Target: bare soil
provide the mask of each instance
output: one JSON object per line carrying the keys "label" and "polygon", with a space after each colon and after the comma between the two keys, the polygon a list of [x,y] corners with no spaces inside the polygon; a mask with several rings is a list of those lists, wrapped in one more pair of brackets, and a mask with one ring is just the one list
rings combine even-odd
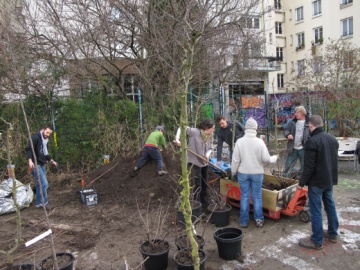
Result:
{"label": "bare soil", "polygon": [[[176,237],[184,233],[184,228],[177,220],[177,211],[176,204],[179,196],[180,188],[178,181],[181,173],[180,156],[170,150],[163,152],[164,162],[169,175],[157,176],[156,162],[150,161],[133,177],[130,175],[140,155],[129,158],[120,158],[102,166],[85,177],[86,184],[94,180],[93,187],[100,198],[96,205],[87,206],[81,202],[80,195],[82,177],[80,173],[70,174],[48,173],[50,187],[48,191],[49,201],[53,208],[48,214],[55,246],[56,252],[72,252],[76,257],[73,269],[141,269],[143,259],[139,249],[140,245],[149,238],[164,239],[171,244],[168,269],[176,269],[173,257],[177,249],[175,243]],[[278,259],[272,259],[259,250],[270,247],[278,240],[292,233],[294,229],[309,232],[310,224],[302,223],[298,217],[282,216],[279,221],[266,218],[264,228],[258,229],[252,220],[244,231],[242,250],[244,255],[249,254],[250,258],[240,258],[234,262],[228,262],[220,259],[213,235],[217,228],[208,223],[208,216],[202,215],[194,230],[205,238],[204,250],[206,254],[205,270],[248,269],[300,269],[296,267],[291,267]],[[26,242],[46,231],[47,227],[43,209],[36,209],[34,201],[29,207],[22,210],[22,239]],[[30,263],[38,264],[51,255],[49,236],[26,248],[22,243],[14,258],[15,264]],[[13,246],[16,233],[16,222],[15,213],[0,216],[0,250],[8,250]],[[357,264],[351,261],[359,256],[359,247],[350,254],[345,251],[339,251],[341,258],[334,255],[327,256],[327,260],[350,269],[357,269]],[[335,193],[342,205],[359,206],[358,198],[359,186],[349,192],[347,186],[341,186],[345,189],[338,189]],[[232,207],[229,226],[239,227],[239,209]],[[158,214],[168,212],[162,226],[152,223],[146,228],[144,221],[162,221]],[[210,171],[211,186],[217,190],[219,175]],[[299,247],[295,244],[290,248],[286,246],[286,252],[299,257]],[[312,269],[332,269],[316,255],[320,267]],[[0,268],[5,266],[6,256],[0,253]],[[35,181],[29,176],[19,181],[25,183]],[[315,257],[306,255],[301,261],[311,260]]]}

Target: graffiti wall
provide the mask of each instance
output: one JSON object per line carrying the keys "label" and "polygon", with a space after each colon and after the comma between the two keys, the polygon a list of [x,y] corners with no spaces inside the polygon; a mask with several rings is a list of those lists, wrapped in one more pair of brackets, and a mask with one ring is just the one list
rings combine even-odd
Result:
{"label": "graffiti wall", "polygon": [[235,107],[236,105],[236,110],[240,112],[241,112],[239,118],[238,116],[238,120],[245,124],[246,120],[250,117],[252,117],[257,121],[260,128],[264,128],[266,126],[265,111],[265,99],[264,95],[238,95],[240,96],[235,96],[235,99],[230,99],[230,106]]}
{"label": "graffiti wall", "polygon": [[285,128],[287,124],[287,122],[291,120],[295,115],[295,110],[294,112],[295,106],[293,102],[294,98],[294,94],[275,94],[273,95],[269,95],[269,104],[270,118],[271,126],[275,125],[275,110],[277,105],[278,105],[277,123],[276,124],[279,125],[283,126]]}

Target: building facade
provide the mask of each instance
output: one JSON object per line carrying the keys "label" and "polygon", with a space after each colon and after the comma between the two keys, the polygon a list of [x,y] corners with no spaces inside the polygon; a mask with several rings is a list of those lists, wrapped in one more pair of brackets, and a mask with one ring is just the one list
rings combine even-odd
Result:
{"label": "building facade", "polygon": [[280,71],[269,74],[269,80],[276,82],[273,86],[271,84],[269,93],[285,93],[299,91],[289,84],[295,76],[301,76],[303,68],[305,63],[305,59],[311,57],[314,53],[321,54],[321,51],[330,40],[346,40],[360,47],[360,32],[356,27],[359,23],[360,16],[358,12],[360,9],[360,5],[359,1],[347,0],[335,0],[331,1],[321,0],[314,0],[310,1],[300,0],[273,0],[269,5],[273,4],[272,12],[266,14],[269,24],[274,26],[267,31],[267,44],[276,55],[282,58]]}
{"label": "building facade", "polygon": [[[360,33],[355,27],[359,24],[360,16],[356,11],[360,10],[360,1],[346,0],[336,0],[332,1],[318,0],[307,1],[303,0],[264,0],[259,2],[261,6],[259,29],[263,38],[263,62],[262,73],[244,81],[238,80],[229,80],[226,85],[219,86],[220,98],[219,113],[223,113],[229,118],[233,118],[232,107],[233,100],[240,99],[237,109],[239,109],[237,119],[244,122],[250,116],[255,117],[261,127],[270,126],[274,124],[274,117],[271,113],[275,106],[279,106],[278,120],[277,124],[284,125],[294,116],[294,108],[299,102],[306,106],[310,112],[312,108],[308,93],[315,91],[314,87],[301,87],[292,83],[297,77],[303,75],[307,59],[316,56],[320,56],[325,49],[326,45],[332,41],[348,41],[359,47],[360,43]],[[234,88],[237,95],[232,94]]]}

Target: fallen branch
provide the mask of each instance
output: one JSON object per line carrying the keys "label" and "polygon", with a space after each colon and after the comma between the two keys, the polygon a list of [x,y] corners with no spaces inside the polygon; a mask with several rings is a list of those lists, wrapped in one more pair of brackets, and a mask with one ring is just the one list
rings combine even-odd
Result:
{"label": "fallen branch", "polygon": [[[91,229],[87,227],[77,226],[70,225],[64,224],[51,224],[51,228],[55,230],[59,230],[76,232],[80,233],[81,232],[86,231],[90,233],[90,234],[94,236],[98,236],[101,232],[100,230],[95,229]],[[44,223],[45,222],[40,222],[36,220],[28,220],[28,222],[30,225],[34,225],[46,227]]]}
{"label": "fallen branch", "polygon": [[87,184],[86,185],[87,188],[91,187],[94,183],[94,182],[103,176],[115,167],[116,167],[119,162],[115,162],[117,163],[112,167],[110,168],[102,174]]}

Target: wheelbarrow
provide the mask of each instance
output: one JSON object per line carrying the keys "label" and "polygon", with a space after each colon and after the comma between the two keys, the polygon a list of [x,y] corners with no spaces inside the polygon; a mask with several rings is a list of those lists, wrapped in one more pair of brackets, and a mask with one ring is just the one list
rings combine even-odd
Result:
{"label": "wheelbarrow", "polygon": [[[280,219],[281,215],[294,216],[298,215],[301,221],[306,222],[310,222],[310,215],[307,203],[308,188],[298,189],[296,188],[298,181],[294,179],[288,179],[291,184],[289,187],[278,191],[266,189],[262,188],[263,215],[271,219],[277,220]],[[220,178],[220,193],[226,197],[228,203],[236,207],[240,208],[241,193],[239,183],[226,179]],[[268,181],[276,183],[276,178],[272,175],[264,174],[264,181]],[[252,201],[250,198],[250,202],[252,205]]]}

